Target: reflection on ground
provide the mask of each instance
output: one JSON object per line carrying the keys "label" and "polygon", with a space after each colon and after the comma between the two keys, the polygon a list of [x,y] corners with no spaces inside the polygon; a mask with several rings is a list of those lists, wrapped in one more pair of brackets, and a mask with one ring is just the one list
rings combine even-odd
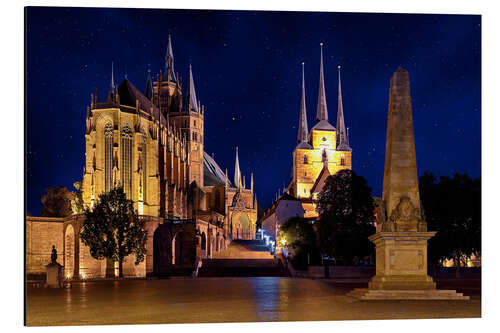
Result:
{"label": "reflection on ground", "polygon": [[27,324],[31,326],[53,325],[180,323],[237,322],[277,321],[342,320],[408,318],[433,318],[480,317],[480,294],[472,295],[470,302],[444,301],[421,301],[361,302],[343,295],[355,286],[328,283],[323,280],[300,279],[273,277],[259,277],[257,278],[185,278],[157,280],[101,281],[74,283],[72,289],[54,289],[27,287]]}

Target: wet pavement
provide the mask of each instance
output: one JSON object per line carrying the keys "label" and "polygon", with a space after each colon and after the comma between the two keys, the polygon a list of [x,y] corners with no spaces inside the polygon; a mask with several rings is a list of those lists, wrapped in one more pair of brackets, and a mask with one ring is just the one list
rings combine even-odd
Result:
{"label": "wet pavement", "polygon": [[350,320],[423,318],[460,318],[481,317],[480,292],[465,293],[471,297],[470,301],[359,301],[344,295],[353,288],[363,286],[344,284],[336,284],[322,280],[303,279],[280,277],[258,277],[254,278],[182,278],[159,280],[136,280],[76,282],[71,289],[53,289],[28,287],[26,309],[27,326],[63,325],[189,323],[280,321]]}

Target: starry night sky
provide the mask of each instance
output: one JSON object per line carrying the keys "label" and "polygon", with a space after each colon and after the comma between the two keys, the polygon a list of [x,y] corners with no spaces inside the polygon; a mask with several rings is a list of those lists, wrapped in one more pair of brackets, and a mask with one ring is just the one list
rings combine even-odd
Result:
{"label": "starry night sky", "polygon": [[319,43],[324,42],[326,92],[330,122],[335,126],[337,106],[337,65],[342,65],[342,84],[345,119],[350,131],[350,144],[353,150],[353,169],[367,179],[374,195],[380,196],[382,191],[389,83],[392,74],[399,65],[410,72],[418,172],[431,171],[439,176],[463,172],[479,178],[481,170],[481,16],[232,11],[158,10],[80,8],[32,8],[26,10],[26,189],[27,211],[38,216],[42,207],[40,199],[46,187],[64,185],[73,190],[73,182],[81,180],[84,162],[85,109],[90,103],[90,95],[98,87],[100,101],[105,98],[109,84],[112,60],[115,66],[115,79],[119,84],[127,73],[130,82],[143,91],[149,65],[154,75],[163,68],[168,35],[172,34],[175,68],[186,82],[189,63],[192,63],[197,96],[205,106],[205,151],[214,155],[219,165],[233,176],[235,146],[239,146],[241,168],[249,183],[250,172],[254,172],[255,186],[260,206],[267,208],[278,189],[288,185],[291,177],[292,153],[296,143],[299,114],[301,62],[305,62],[307,108],[309,128],[315,124],[319,74]]}

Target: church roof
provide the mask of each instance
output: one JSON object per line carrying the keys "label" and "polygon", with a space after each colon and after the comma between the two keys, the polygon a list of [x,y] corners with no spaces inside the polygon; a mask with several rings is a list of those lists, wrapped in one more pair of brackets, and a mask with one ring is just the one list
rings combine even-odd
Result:
{"label": "church roof", "polygon": [[313,127],[311,130],[322,130],[335,131],[336,129],[326,120],[321,120],[314,126]]}
{"label": "church roof", "polygon": [[300,201],[299,199],[295,197],[288,193],[285,193],[279,197],[278,200],[279,201],[283,200],[290,201]]}
{"label": "church roof", "polygon": [[324,166],[317,178],[313,186],[310,191],[311,194],[318,192],[320,192],[323,188],[325,181],[328,176],[330,176],[330,173],[327,167],[325,166]]}
{"label": "church roof", "polygon": [[303,142],[299,143],[296,147],[296,149],[313,149],[312,145],[307,142]]}
{"label": "church roof", "polygon": [[[209,155],[205,151],[203,155],[204,157],[204,186],[225,186],[225,174],[214,159]],[[228,186],[232,186],[231,182],[228,179]]]}
{"label": "church roof", "polygon": [[120,104],[136,108],[136,100],[139,100],[140,108],[148,113],[149,113],[152,106],[153,110],[153,114],[151,116],[156,119],[160,119],[161,123],[164,125],[166,124],[166,120],[155,105],[135,87],[128,79],[124,79],[124,81],[120,84],[118,88],[118,92],[120,99]]}

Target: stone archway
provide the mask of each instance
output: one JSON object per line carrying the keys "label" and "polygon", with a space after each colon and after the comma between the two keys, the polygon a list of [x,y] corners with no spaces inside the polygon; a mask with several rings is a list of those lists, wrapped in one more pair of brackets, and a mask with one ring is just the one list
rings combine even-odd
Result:
{"label": "stone archway", "polygon": [[201,239],[201,246],[202,258],[206,258],[207,254],[207,241],[206,237],[205,232],[202,232]]}
{"label": "stone archway", "polygon": [[64,274],[66,278],[71,279],[74,277],[75,267],[75,234],[74,229],[72,225],[68,225],[65,232],[64,244],[64,270],[65,270]]}
{"label": "stone archway", "polygon": [[175,246],[174,248],[175,240],[171,236],[171,232],[164,226],[160,225],[155,231],[153,235],[153,271],[155,275],[162,274],[172,265],[175,257]]}

